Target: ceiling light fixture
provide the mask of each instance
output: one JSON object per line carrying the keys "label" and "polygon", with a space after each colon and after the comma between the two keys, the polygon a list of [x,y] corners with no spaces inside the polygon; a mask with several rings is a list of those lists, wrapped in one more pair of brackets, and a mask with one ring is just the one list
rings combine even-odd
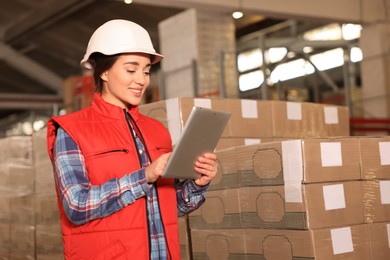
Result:
{"label": "ceiling light fixture", "polygon": [[124,0],[124,3],[126,4],[130,4],[134,1],[130,0]]}
{"label": "ceiling light fixture", "polygon": [[242,6],[242,0],[239,0],[239,5],[238,10],[237,10],[232,13],[232,17],[235,19],[241,19],[239,18],[243,17]]}

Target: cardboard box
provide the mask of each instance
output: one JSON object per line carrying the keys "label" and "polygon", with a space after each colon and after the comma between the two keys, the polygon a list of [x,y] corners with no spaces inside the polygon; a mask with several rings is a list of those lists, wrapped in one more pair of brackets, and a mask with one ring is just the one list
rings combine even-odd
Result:
{"label": "cardboard box", "polygon": [[254,144],[258,144],[266,142],[270,142],[274,140],[271,138],[254,138],[234,137],[221,137],[217,145],[216,150],[216,151],[225,149],[238,146],[250,145]]}
{"label": "cardboard box", "polygon": [[273,137],[305,138],[310,137],[348,136],[349,136],[349,111],[348,107],[341,106],[327,105],[315,103],[303,102],[272,101]]}
{"label": "cardboard box", "polygon": [[32,195],[27,195],[25,196],[21,196],[10,198],[10,210],[11,208],[10,223],[13,225],[30,226],[34,226],[35,224],[34,211],[34,196]]}
{"label": "cardboard box", "polygon": [[[173,145],[175,145],[180,137],[183,129],[187,121],[193,107],[193,106],[197,106],[202,107],[213,109],[219,111],[229,111],[229,106],[226,100],[222,99],[193,98],[174,98],[166,100],[147,104],[139,106],[140,113],[144,114],[157,120],[161,122],[169,131],[171,135]],[[222,135],[223,136],[229,136],[229,122]]]}
{"label": "cardboard box", "polygon": [[349,182],[304,184],[300,194],[296,193],[297,201],[287,201],[285,195],[289,191],[283,186],[253,187],[240,189],[240,205],[242,226],[248,228],[271,228],[294,229],[315,229],[348,225],[363,224],[363,216],[362,195],[360,182],[355,181]]}
{"label": "cardboard box", "polygon": [[191,248],[190,231],[188,225],[188,215],[183,216],[178,218],[179,234],[179,238],[181,254],[181,259],[184,260],[190,260],[191,258]]}
{"label": "cardboard box", "polygon": [[368,225],[370,237],[370,242],[372,255],[372,259],[377,260],[388,260],[390,255],[390,223],[388,222],[381,222],[383,223],[378,223],[370,224]]}
{"label": "cardboard box", "polygon": [[231,112],[231,118],[229,124],[229,136],[232,137],[258,138],[267,137],[272,137],[273,128],[272,127],[272,105],[271,101],[263,100],[234,99],[226,99],[227,103],[228,101],[229,112]]}
{"label": "cardboard box", "polygon": [[[10,254],[12,255],[13,254],[23,256],[23,255],[30,256],[34,256],[35,254],[35,226],[25,225],[11,224],[10,227]],[[16,259],[18,258],[11,257],[11,259]],[[29,258],[25,258],[23,259],[27,259]]]}
{"label": "cardboard box", "polygon": [[311,137],[315,136],[315,124],[316,120],[314,110],[310,109],[312,108],[311,103],[301,102],[272,101],[273,137],[290,137],[294,138]]}
{"label": "cardboard box", "polygon": [[[298,186],[303,183],[356,180],[361,179],[360,170],[360,159],[358,138],[349,137],[339,138],[312,138],[264,143],[255,145],[241,146],[223,150],[216,151],[220,165],[216,180],[212,182],[211,189],[215,189],[226,188],[228,183],[235,187],[258,186],[281,185]],[[220,185],[223,181],[226,185]],[[233,177],[234,174],[239,175]],[[222,180],[228,178],[230,180]]]}
{"label": "cardboard box", "polygon": [[390,179],[390,137],[360,137],[359,140],[360,144],[361,158],[361,165],[362,179]]}
{"label": "cardboard box", "polygon": [[241,214],[240,207],[240,190],[236,188],[237,189],[230,189],[211,191],[206,192],[206,202],[199,208],[193,212],[189,214],[189,225],[190,229],[235,229],[242,228]]}
{"label": "cardboard box", "polygon": [[315,230],[253,229],[235,229],[191,230],[191,235],[193,239],[193,259],[207,259],[211,260],[230,259],[265,259],[269,260],[292,259],[314,259],[318,260],[341,259],[360,259],[371,260],[369,236],[367,225],[356,225],[337,228],[331,228]]}
{"label": "cardboard box", "polygon": [[2,258],[0,258],[1,259],[9,259],[10,249],[10,223],[0,223],[0,257],[4,257]]}
{"label": "cardboard box", "polygon": [[390,222],[390,179],[388,180],[368,180],[362,181],[363,191],[363,200],[362,204],[364,205],[364,219],[365,223],[384,222]]}
{"label": "cardboard box", "polygon": [[246,259],[246,253],[245,230],[241,229],[201,230],[191,229],[192,247],[192,254],[193,260],[202,260],[206,259],[210,260],[231,259]]}
{"label": "cardboard box", "polygon": [[35,219],[36,224],[52,224],[59,223],[60,219],[56,193],[35,193],[34,197],[34,201]]}
{"label": "cardboard box", "polygon": [[247,255],[257,259],[314,259],[318,260],[341,259],[371,259],[368,231],[367,225],[359,225],[313,230],[288,230],[266,229],[249,229],[245,230],[246,244],[246,249]]}
{"label": "cardboard box", "polygon": [[33,163],[32,139],[31,136],[10,136],[12,137],[0,138],[0,162],[4,162],[17,164],[30,165],[34,164]]}
{"label": "cardboard box", "polygon": [[50,224],[47,223],[43,224],[36,224],[36,250],[37,254],[63,254],[63,241],[60,222],[56,223]]}
{"label": "cardboard box", "polygon": [[336,136],[350,136],[350,131],[349,108],[346,106],[340,106],[325,104],[311,103],[316,114],[315,121],[316,119],[315,127],[315,131],[314,135],[319,137]]}
{"label": "cardboard box", "polygon": [[0,165],[0,177],[2,180],[0,183],[0,189],[1,191],[0,196],[9,197],[18,197],[27,195],[33,193],[34,189],[34,175],[33,166],[24,164],[17,162],[17,163],[6,161]]}
{"label": "cardboard box", "polygon": [[364,223],[363,219],[362,190],[361,181],[350,181],[346,182],[318,183],[301,185],[301,190],[295,191],[296,201],[288,201],[286,197],[286,193],[290,192],[284,185],[255,187],[236,188],[221,190],[208,191],[206,195],[206,201],[200,208],[189,215],[190,229],[220,229],[253,228],[296,229],[316,229],[339,226],[360,224]]}

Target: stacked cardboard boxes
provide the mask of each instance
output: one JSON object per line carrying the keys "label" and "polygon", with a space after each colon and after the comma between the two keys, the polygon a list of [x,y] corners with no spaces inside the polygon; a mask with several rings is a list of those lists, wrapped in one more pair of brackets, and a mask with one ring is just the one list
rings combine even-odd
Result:
{"label": "stacked cardboard boxes", "polygon": [[349,135],[349,121],[348,108],[341,106],[323,105],[311,103],[301,103],[263,100],[207,98],[175,98],[143,105],[139,107],[140,112],[156,119],[163,123],[171,134],[174,145],[179,138],[193,106],[198,106],[231,113],[231,117],[227,126],[217,147],[218,150],[225,148],[284,139],[314,137],[341,136]]}
{"label": "stacked cardboard boxes", "polygon": [[61,230],[54,179],[53,170],[47,151],[47,145],[46,140],[47,128],[33,134],[34,172],[35,187],[34,200],[35,205],[34,210],[36,222],[35,221],[36,237],[36,260],[63,259],[63,251]]}
{"label": "stacked cardboard boxes", "polygon": [[[305,103],[301,103],[231,99],[210,99],[178,98],[145,105],[140,108],[141,112],[159,120],[169,129],[175,143],[179,138],[193,105],[231,112],[232,116],[217,148],[219,161],[219,172],[210,187],[205,204],[189,216],[189,222],[192,257],[196,259],[224,259],[228,257],[280,259],[289,254],[293,257],[327,259],[334,255],[330,245],[332,231],[335,240],[349,238],[350,243],[356,243],[355,249],[351,254],[349,246],[335,249],[338,254],[347,253],[353,257],[364,257],[370,255],[367,228],[363,226],[362,186],[360,185],[359,142],[357,138],[329,138],[329,136],[349,136],[348,109],[344,107]],[[262,237],[267,237],[266,252],[261,246]],[[327,251],[322,238],[327,238]],[[290,141],[280,141],[297,138],[306,138]],[[277,237],[287,238],[284,242]],[[356,238],[357,234],[365,234]],[[308,243],[300,244],[300,240]]]}
{"label": "stacked cardboard boxes", "polygon": [[390,254],[390,136],[385,137],[360,137],[361,157],[361,168],[363,192],[364,222],[368,224],[371,242],[372,259],[388,259]]}
{"label": "stacked cardboard boxes", "polygon": [[63,255],[60,226],[51,164],[46,151],[46,129],[44,129],[32,136],[17,136],[0,139],[0,177],[2,180],[0,184],[0,259],[37,259],[41,260],[48,259],[63,259]]}
{"label": "stacked cardboard boxes", "polygon": [[[193,244],[192,245],[194,259],[217,259],[209,256],[215,254],[205,250],[194,237],[218,234],[222,239],[232,229],[238,232],[244,245],[239,252],[229,252],[244,257],[250,256],[260,259],[293,259],[297,258],[314,259],[371,259],[370,244],[368,227],[364,223],[363,193],[360,178],[360,164],[359,139],[350,137],[341,138],[313,138],[265,143],[256,145],[235,147],[227,150],[217,152],[220,162],[219,175],[208,193],[206,202],[201,208],[190,215],[190,226]],[[211,250],[221,251],[212,246]],[[226,175],[228,180],[224,181]]]}
{"label": "stacked cardboard boxes", "polygon": [[2,181],[0,183],[0,247],[0,259],[34,259],[35,255],[35,226],[33,196],[34,191],[32,142],[31,137],[9,137],[0,139],[0,177]]}

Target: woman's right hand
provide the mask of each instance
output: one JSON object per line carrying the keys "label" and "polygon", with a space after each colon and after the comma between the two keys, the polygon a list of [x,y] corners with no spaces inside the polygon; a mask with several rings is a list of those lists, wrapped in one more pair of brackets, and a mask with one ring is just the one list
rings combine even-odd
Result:
{"label": "woman's right hand", "polygon": [[145,176],[148,183],[152,183],[156,181],[162,174],[164,170],[169,158],[171,154],[172,153],[167,153],[165,154],[164,154],[159,157],[149,165],[146,167],[145,172]]}

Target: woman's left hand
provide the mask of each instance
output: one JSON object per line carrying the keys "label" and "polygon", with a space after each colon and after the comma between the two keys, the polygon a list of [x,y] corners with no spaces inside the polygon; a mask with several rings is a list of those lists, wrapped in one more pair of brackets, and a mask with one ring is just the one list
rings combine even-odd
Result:
{"label": "woman's left hand", "polygon": [[199,177],[194,180],[197,186],[204,186],[210,183],[212,179],[216,176],[218,167],[216,162],[217,158],[216,154],[212,153],[204,153],[202,156],[198,157],[197,161],[195,163],[195,171],[200,174]]}

